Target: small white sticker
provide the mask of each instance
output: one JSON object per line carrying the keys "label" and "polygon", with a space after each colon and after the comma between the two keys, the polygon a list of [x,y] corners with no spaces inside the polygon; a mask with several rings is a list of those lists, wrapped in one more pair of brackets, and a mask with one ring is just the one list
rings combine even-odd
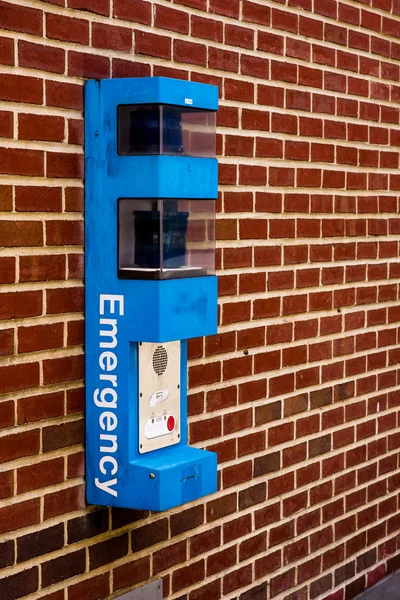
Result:
{"label": "small white sticker", "polygon": [[161,390],[153,393],[151,397],[150,396],[149,406],[152,407],[159,403],[163,402],[168,399],[169,393],[169,389],[164,389],[166,390]]}
{"label": "small white sticker", "polygon": [[185,98],[185,104],[193,105],[191,104],[193,104],[193,100],[190,98]]}

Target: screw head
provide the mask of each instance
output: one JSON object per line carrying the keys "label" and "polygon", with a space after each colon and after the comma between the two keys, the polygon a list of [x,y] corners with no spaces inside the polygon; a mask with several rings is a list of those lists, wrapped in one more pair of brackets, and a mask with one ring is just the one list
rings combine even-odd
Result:
{"label": "screw head", "polygon": [[151,472],[149,475],[150,478],[153,479],[157,476],[155,474]]}

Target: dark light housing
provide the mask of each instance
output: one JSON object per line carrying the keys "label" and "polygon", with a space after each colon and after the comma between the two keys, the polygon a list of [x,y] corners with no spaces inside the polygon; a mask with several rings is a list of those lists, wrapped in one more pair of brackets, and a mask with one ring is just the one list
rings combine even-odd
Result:
{"label": "dark light housing", "polygon": [[118,278],[123,279],[167,279],[213,275],[215,271],[215,200],[193,199],[120,199],[118,203]]}
{"label": "dark light housing", "polygon": [[215,158],[216,152],[216,111],[176,106],[156,104],[149,104],[145,105],[118,105],[117,123],[118,131],[118,155],[178,155],[208,158]]}

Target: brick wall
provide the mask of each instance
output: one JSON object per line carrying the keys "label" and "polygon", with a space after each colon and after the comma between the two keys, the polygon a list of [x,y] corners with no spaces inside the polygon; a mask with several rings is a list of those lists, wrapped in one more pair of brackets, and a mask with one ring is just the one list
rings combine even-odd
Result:
{"label": "brick wall", "polygon": [[[311,599],[348,600],[400,564],[399,472],[400,338],[399,198],[400,0],[65,0],[0,2],[0,381],[0,599],[103,600],[157,577],[164,577],[164,597],[173,600],[306,600]],[[190,436],[193,443],[219,452],[220,491],[214,496],[162,515],[84,506],[83,388],[83,79],[161,75],[217,84],[222,98],[219,114],[220,196],[217,228],[220,283],[220,334],[190,342]]]}

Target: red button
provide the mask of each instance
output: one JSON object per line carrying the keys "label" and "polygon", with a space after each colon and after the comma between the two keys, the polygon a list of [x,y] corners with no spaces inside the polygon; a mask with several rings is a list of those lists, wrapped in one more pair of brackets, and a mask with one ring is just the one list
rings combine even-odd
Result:
{"label": "red button", "polygon": [[167,420],[167,428],[170,432],[174,430],[175,426],[175,420],[173,416],[169,416]]}

